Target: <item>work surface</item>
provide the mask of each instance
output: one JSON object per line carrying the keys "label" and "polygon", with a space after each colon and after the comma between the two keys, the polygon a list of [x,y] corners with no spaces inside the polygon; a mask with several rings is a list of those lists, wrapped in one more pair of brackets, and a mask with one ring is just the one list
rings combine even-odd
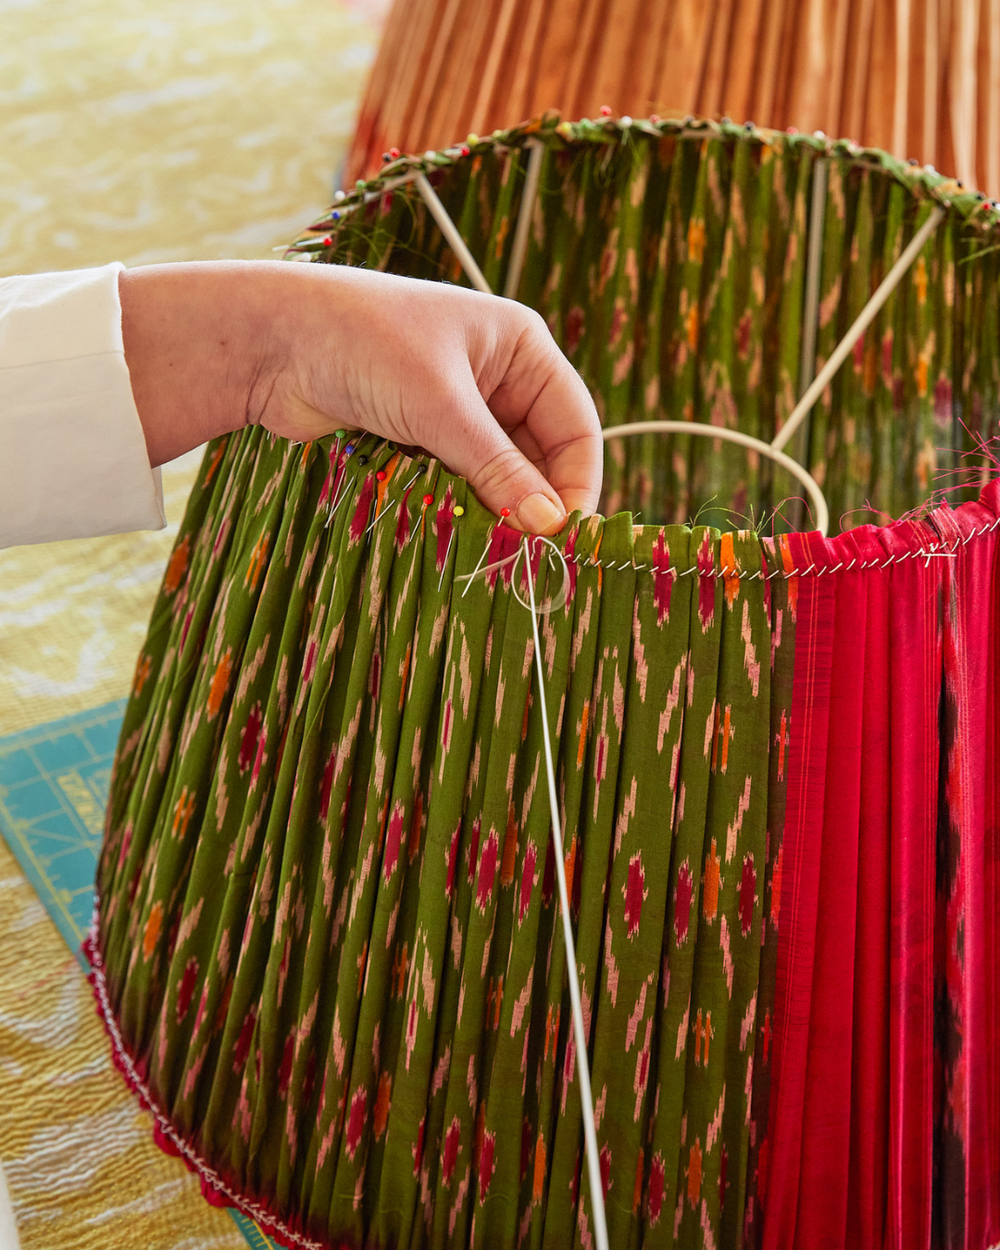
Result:
{"label": "work surface", "polygon": [[[164,474],[170,526],[166,531],[6,552],[0,564],[0,724],[17,732],[0,740],[0,814],[4,835],[19,847],[31,881],[0,837],[0,1156],[13,1200],[23,1249],[97,1250],[108,1245],[179,1250],[237,1250],[246,1244],[228,1215],[205,1204],[196,1180],[152,1143],[152,1118],[141,1112],[112,1063],[89,987],[72,949],[87,919],[86,870],[100,837],[100,795],[106,782],[112,726],[106,713],[86,711],[127,692],[144,624],[198,458],[194,455]],[[47,726],[54,710],[76,714],[77,759]],[[47,897],[60,922],[57,928],[38,891]]]}

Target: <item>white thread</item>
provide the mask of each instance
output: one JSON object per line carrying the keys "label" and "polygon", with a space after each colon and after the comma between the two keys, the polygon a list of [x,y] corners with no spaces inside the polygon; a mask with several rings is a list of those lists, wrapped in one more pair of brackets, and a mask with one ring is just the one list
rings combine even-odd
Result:
{"label": "white thread", "polygon": [[[549,560],[551,566],[553,552],[561,565],[563,574],[563,578],[559,592],[545,600],[542,604],[537,605],[537,612],[543,615],[548,615],[564,606],[568,598],[570,582],[568,565],[563,554],[552,540],[543,536],[536,536],[534,541],[543,543],[550,549]],[[520,597],[517,590],[516,577],[512,577],[512,588],[515,595],[525,607],[529,607]]]}
{"label": "white thread", "polygon": [[[674,577],[693,576],[745,580],[772,580],[776,577],[787,579],[804,576],[820,576],[841,570],[842,563],[817,569],[814,562],[805,569],[777,569],[767,574],[742,569],[737,572],[694,566],[685,569],[626,561],[620,564],[603,563],[592,556],[583,557],[561,552],[550,540],[544,539],[565,562],[573,561],[578,567],[600,568],[615,571],[630,568]],[[943,556],[938,544],[934,542],[929,549],[921,548],[891,555],[881,563],[876,559],[859,562],[856,556],[842,571],[849,572],[857,566],[859,572],[871,567],[883,570],[906,559],[925,559],[929,556]],[[952,553],[965,546],[973,539],[1000,529],[1000,515],[992,522],[973,529],[954,541],[950,549]],[[504,567],[520,556],[520,548],[517,553],[493,564],[453,578],[457,582],[470,582],[475,576],[482,576]],[[329,507],[328,523],[334,509],[340,506],[349,491],[346,471],[342,469],[335,499]],[[410,538],[410,544],[415,540],[419,527],[415,526]],[[563,600],[548,607],[549,612],[563,605]],[[692,423],[683,423],[685,427],[704,428]],[[688,428],[684,432],[693,432]]]}
{"label": "white thread", "polygon": [[[568,598],[570,579],[567,558],[551,540],[542,536],[536,536],[536,540],[545,543],[555,555],[561,564],[563,571],[563,581],[560,591],[555,596],[551,596],[537,607],[537,611],[544,616],[563,608]],[[489,549],[488,545],[472,573],[455,576],[454,582],[467,582],[462,598],[466,595],[473,581],[479,577],[483,577],[500,570],[520,559],[522,554],[521,546],[515,553],[489,565],[483,566],[482,562]],[[516,588],[516,583],[512,578],[512,588],[516,598],[526,608],[531,607],[519,595]]]}
{"label": "white thread", "polygon": [[[713,568],[707,569],[696,566],[680,569],[675,566],[660,566],[627,562],[621,566],[611,563],[603,563],[591,557],[580,557],[567,553],[560,553],[567,562],[571,561],[580,567],[600,568],[610,571],[626,568],[679,578],[686,576],[732,579],[747,581],[761,577],[768,581],[780,577],[786,580],[806,576],[820,576],[839,571],[851,571],[856,565],[859,572],[871,568],[884,569],[905,559],[918,559],[944,555],[940,550],[920,549],[889,555],[881,564],[877,558],[859,563],[856,556],[843,570],[839,565],[817,568],[814,562],[805,569],[787,569],[777,568],[765,575],[758,572],[742,569],[736,572]],[[1000,528],[1000,516],[995,522],[975,529],[956,541],[951,550],[952,554],[973,539]],[[518,556],[514,556],[482,569],[480,575],[504,566]],[[454,580],[465,581],[472,575],[462,575]]]}
{"label": "white thread", "polygon": [[525,535],[522,542],[530,605],[549,796],[552,833],[555,844],[555,865],[560,897],[570,996],[577,1053],[579,1081],[595,1237],[597,1250],[608,1250],[608,1239],[589,1070],[588,1050],[577,974],[575,946],[570,917],[568,890],[565,873],[563,841],[545,695],[544,673],[528,541]]}

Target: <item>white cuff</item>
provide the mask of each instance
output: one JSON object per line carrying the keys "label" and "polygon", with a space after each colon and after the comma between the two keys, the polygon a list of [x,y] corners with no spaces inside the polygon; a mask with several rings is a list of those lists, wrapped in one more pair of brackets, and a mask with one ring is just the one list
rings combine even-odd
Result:
{"label": "white cuff", "polygon": [[2,1168],[0,1168],[0,1250],[19,1250],[19,1241],[16,1224],[11,1201]]}
{"label": "white cuff", "polygon": [[0,547],[164,527],[165,519],[159,469],[151,470],[123,350],[118,275],[122,268],[117,262],[99,269],[0,279]]}

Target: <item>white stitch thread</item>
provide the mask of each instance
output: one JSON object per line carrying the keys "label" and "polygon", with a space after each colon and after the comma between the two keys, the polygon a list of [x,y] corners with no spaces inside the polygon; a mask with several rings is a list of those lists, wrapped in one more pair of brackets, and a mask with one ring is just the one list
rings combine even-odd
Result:
{"label": "white stitch thread", "polygon": [[[566,561],[572,561],[579,567],[589,567],[615,571],[631,568],[636,571],[650,571],[658,575],[670,575],[676,578],[687,576],[735,578],[742,581],[759,580],[769,581],[776,577],[787,579],[808,576],[820,576],[840,571],[848,572],[857,567],[859,572],[873,567],[882,571],[907,559],[927,559],[931,556],[941,557],[947,554],[939,550],[939,543],[933,543],[929,549],[912,550],[890,555],[881,563],[876,559],[859,561],[855,556],[846,567],[841,560],[837,565],[817,568],[814,561],[805,569],[776,569],[769,574],[742,569],[736,572],[692,566],[681,570],[674,566],[656,566],[625,561],[619,564],[601,562],[592,555],[582,557],[567,553],[560,553]],[[1000,515],[993,522],[974,529],[955,541],[951,549],[954,553],[960,546],[967,546],[970,541],[1000,528]],[[345,473],[335,502],[328,509],[327,524],[335,508],[339,507],[348,493]],[[517,554],[483,570],[477,563],[478,574],[506,565]],[[456,576],[455,581],[471,581],[475,574]],[[416,536],[416,527],[410,541]]]}
{"label": "white stitch thread", "polygon": [[[675,566],[617,565],[613,563],[605,564],[591,557],[583,558],[563,552],[565,560],[572,561],[582,567],[594,567],[616,572],[620,567],[632,567],[638,570],[648,570],[660,575],[671,575],[675,578],[690,576],[744,580],[754,580],[761,576],[768,581],[779,576],[787,580],[795,577],[818,576],[839,571],[851,571],[856,565],[859,572],[872,567],[882,570],[906,559],[918,559],[945,554],[937,550],[920,549],[890,555],[881,563],[876,559],[858,561],[856,556],[845,568],[842,561],[834,566],[824,566],[818,569],[814,561],[805,569],[777,569],[765,575],[756,571],[742,570],[735,572],[717,569],[704,569],[697,566],[679,569]],[[994,523],[980,527],[967,534],[960,542],[964,547],[971,539],[995,531],[1000,525],[1000,516]]]}
{"label": "white stitch thread", "polygon": [[569,987],[579,1070],[580,1092],[596,1246],[598,1250],[608,1250],[608,1238],[589,1069],[588,1050],[576,966],[576,955],[570,916],[568,889],[565,875],[563,841],[545,695],[544,673],[528,541],[525,535],[522,542],[529,596],[549,797],[552,833],[555,846],[555,865],[559,888]]}

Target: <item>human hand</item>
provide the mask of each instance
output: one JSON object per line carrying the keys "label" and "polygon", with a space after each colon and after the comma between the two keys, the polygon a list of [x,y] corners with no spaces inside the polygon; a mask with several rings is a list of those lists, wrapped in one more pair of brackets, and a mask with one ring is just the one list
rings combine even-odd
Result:
{"label": "human hand", "polygon": [[554,343],[540,317],[518,303],[443,284],[412,280],[349,267],[271,262],[222,262],[148,267],[121,273],[121,286],[126,357],[152,463],[161,463],[214,435],[257,423],[281,436],[306,441],[344,427],[365,429],[400,443],[422,447],[468,480],[483,503],[494,511],[510,508],[510,522],[533,533],[555,533],[573,508],[592,513],[600,492],[603,449],[598,418],[586,387]]}

